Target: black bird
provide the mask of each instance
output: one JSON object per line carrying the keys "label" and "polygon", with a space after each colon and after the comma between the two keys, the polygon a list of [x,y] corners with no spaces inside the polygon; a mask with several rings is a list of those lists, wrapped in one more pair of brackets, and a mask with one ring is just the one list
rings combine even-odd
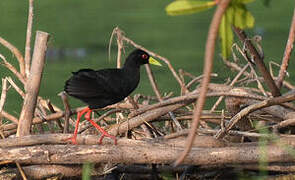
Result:
{"label": "black bird", "polygon": [[73,75],[66,81],[64,89],[67,94],[80,100],[89,105],[88,107],[77,113],[77,121],[75,127],[74,135],[67,140],[72,140],[72,143],[77,144],[76,140],[78,129],[79,122],[84,113],[85,115],[85,119],[89,121],[94,127],[102,133],[98,143],[102,143],[104,136],[112,138],[116,145],[116,137],[109,134],[93,121],[91,119],[91,113],[93,109],[103,108],[103,107],[114,104],[122,100],[135,90],[139,83],[140,79],[140,66],[144,64],[152,64],[161,66],[161,64],[144,51],[139,49],[136,49],[128,56],[124,64],[123,68],[119,69],[115,68],[111,69],[103,69],[95,71],[91,69],[82,69],[76,72],[73,72]]}

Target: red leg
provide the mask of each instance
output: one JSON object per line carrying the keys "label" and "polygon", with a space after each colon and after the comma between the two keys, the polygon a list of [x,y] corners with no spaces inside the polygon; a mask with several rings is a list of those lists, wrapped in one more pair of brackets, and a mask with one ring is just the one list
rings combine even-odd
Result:
{"label": "red leg", "polygon": [[90,110],[88,107],[86,108],[81,111],[77,113],[77,120],[75,126],[74,135],[71,137],[66,139],[66,141],[70,140],[73,144],[77,144],[76,138],[77,138],[78,129],[79,123],[81,119],[81,118],[83,115],[84,114]]}
{"label": "red leg", "polygon": [[85,119],[89,121],[94,127],[102,133],[102,134],[99,140],[99,144],[101,144],[103,139],[105,136],[109,137],[114,140],[115,145],[117,144],[117,140],[116,137],[109,134],[102,128],[90,118],[92,110],[88,109],[90,110],[85,114]]}

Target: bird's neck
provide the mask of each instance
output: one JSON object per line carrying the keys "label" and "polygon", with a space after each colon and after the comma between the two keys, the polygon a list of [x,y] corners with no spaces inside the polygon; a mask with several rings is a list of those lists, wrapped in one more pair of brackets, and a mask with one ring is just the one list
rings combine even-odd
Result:
{"label": "bird's neck", "polygon": [[125,68],[125,65],[122,69],[123,73],[121,74],[125,77],[121,79],[124,79],[124,83],[129,85],[127,89],[126,90],[127,94],[129,94],[138,86],[140,79],[140,67],[135,68],[129,67],[131,66],[126,66]]}
{"label": "bird's neck", "polygon": [[134,69],[135,68],[139,69],[140,68],[140,64],[135,61],[135,60],[128,58],[127,58],[123,66],[123,68],[130,69],[130,68]]}
{"label": "bird's neck", "polygon": [[134,66],[127,65],[129,66],[124,65],[122,69],[125,73],[127,76],[132,76],[130,77],[134,76],[138,76],[139,73],[140,75],[140,66],[132,65]]}

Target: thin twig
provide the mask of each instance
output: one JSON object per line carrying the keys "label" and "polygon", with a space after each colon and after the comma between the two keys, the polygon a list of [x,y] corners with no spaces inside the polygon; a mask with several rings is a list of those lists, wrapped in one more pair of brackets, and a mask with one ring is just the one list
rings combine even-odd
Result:
{"label": "thin twig", "polygon": [[115,30],[114,30],[117,36],[116,35],[117,39],[117,44],[118,48],[117,55],[117,68],[121,68],[121,57],[123,46],[123,39],[122,41],[123,32],[118,29],[120,28],[116,27]]}
{"label": "thin twig", "polygon": [[[144,132],[146,136],[146,137],[151,138],[152,138],[152,132],[148,125],[148,122],[145,123],[140,126]],[[128,100],[132,105],[134,109],[138,109],[139,107],[137,102],[135,102],[135,100],[130,96],[126,97],[128,98]],[[144,103],[146,102],[148,105],[148,102],[146,101],[143,102]]]}
{"label": "thin twig", "polygon": [[7,86],[7,78],[2,78],[2,88],[0,102],[0,127],[2,124],[2,116],[1,116],[3,109],[6,99],[7,92],[9,88]]}
{"label": "thin twig", "polygon": [[[244,66],[242,70],[238,73],[229,86],[231,87],[235,86],[234,85],[246,70],[249,66],[249,62],[248,64]],[[220,96],[216,102],[213,106],[210,111],[213,112],[221,102],[223,100],[224,96]]]}
{"label": "thin twig", "polygon": [[186,142],[186,145],[184,150],[177,159],[174,163],[175,166],[181,164],[190,151],[193,142],[195,137],[195,133],[197,129],[199,122],[200,117],[204,106],[209,83],[210,81],[210,77],[213,65],[213,61],[215,48],[215,43],[217,36],[222,16],[231,0],[221,0],[219,3],[212,20],[210,26],[207,39],[204,63],[204,77],[201,86],[201,91],[200,98],[198,99],[196,107],[194,109],[192,126]]}
{"label": "thin twig", "polygon": [[25,71],[26,77],[28,77],[30,72],[30,68],[31,54],[31,39],[32,33],[33,15],[33,6],[34,0],[29,0],[29,10],[28,15],[27,30],[26,35],[25,52],[25,59],[24,57],[25,65]]}
{"label": "thin twig", "polygon": [[27,180],[27,178],[24,172],[24,171],[21,166],[20,163],[16,162],[17,167],[20,173],[23,180]]}
{"label": "thin twig", "polygon": [[[234,130],[229,130],[227,133],[227,135],[236,136],[254,137],[259,137],[266,138],[272,140],[275,138],[277,138],[272,134],[255,133],[253,132],[246,132]],[[199,131],[200,133],[213,135],[217,133],[218,131],[219,130],[207,129],[200,128]]]}
{"label": "thin twig", "polygon": [[[147,49],[140,45],[139,45],[130,39],[125,36],[122,35],[122,40],[124,40],[128,43],[133,45],[133,46],[137,48],[142,49],[147,52],[151,55],[165,62],[168,66],[168,67],[179,84],[181,88],[185,90],[186,91],[185,85],[184,82],[182,82],[180,78],[176,72],[168,59],[157,54]],[[119,28],[117,31],[121,31],[122,32]]]}
{"label": "thin twig", "polygon": [[71,110],[71,108],[69,103],[67,97],[66,93],[64,91],[58,94],[61,98],[64,106],[65,111],[64,120],[65,118],[64,122],[64,126],[63,133],[68,133],[69,131],[69,120],[71,113],[72,115]]}
{"label": "thin twig", "polygon": [[0,57],[3,61],[3,65],[13,73],[24,85],[25,83],[25,79],[23,75],[16,70],[14,66],[10,64],[2,54],[0,54]]}
{"label": "thin twig", "polygon": [[[186,88],[189,89],[194,83],[199,81],[203,79],[204,76],[202,75],[199,76],[194,78],[188,83],[187,82]],[[215,73],[211,73],[212,78],[213,77],[217,77],[219,75]]]}
{"label": "thin twig", "polygon": [[[160,101],[158,102],[162,102],[163,100],[163,99],[159,90],[158,86],[156,82],[152,71],[149,64],[148,64],[144,67],[146,67],[146,70],[150,81],[152,86],[152,88],[156,95],[158,100]],[[169,112],[169,115],[173,121],[177,128],[177,130],[182,130],[181,124],[179,122],[175,117],[175,115],[171,112]]]}
{"label": "thin twig", "polygon": [[289,63],[290,58],[293,48],[293,46],[295,38],[295,10],[294,8],[293,15],[293,16],[291,25],[288,39],[285,50],[283,59],[282,60],[281,68],[280,69],[278,78],[277,83],[278,88],[281,88],[282,84],[283,81],[286,74]]}
{"label": "thin twig", "polygon": [[13,81],[11,77],[7,77],[7,80],[10,84],[23,99],[24,99],[25,95],[25,94],[22,89],[18,87],[14,81]]}
{"label": "thin twig", "polygon": [[14,116],[6,112],[7,111],[2,110],[1,115],[3,117],[11,121],[16,124],[18,124],[18,119]]}
{"label": "thin twig", "polygon": [[[50,101],[48,101],[47,105],[50,112],[52,113],[56,113],[56,112]],[[57,120],[56,118],[56,122],[59,128],[62,129],[63,129],[63,127],[60,119],[58,118]]]}
{"label": "thin twig", "polygon": [[250,40],[249,41],[245,32],[239,28],[233,26],[233,28],[235,32],[241,41],[246,45],[254,60],[265,81],[266,84],[269,88],[271,92],[274,97],[280,96],[281,94],[273,79],[270,74],[265,65],[262,58]]}
{"label": "thin twig", "polygon": [[289,102],[295,100],[295,93],[291,94],[290,94],[282,96],[269,99],[265,100],[249,106],[243,109],[232,118],[227,125],[224,131],[219,130],[217,134],[214,136],[217,138],[223,138],[226,134],[226,132],[230,130],[239,120],[248,115],[248,114],[257,110],[260,109],[274,105],[281,104],[287,102]]}
{"label": "thin twig", "polygon": [[[228,61],[228,60],[223,59],[224,64],[235,71],[238,71],[239,72],[242,68],[237,65],[236,63]],[[295,86],[293,85],[289,82],[284,80],[283,82],[283,86],[288,89],[290,90],[295,89]],[[247,72],[245,72],[242,74],[246,77],[251,77],[251,74]],[[263,80],[262,81],[264,80],[260,77],[259,76],[259,80]],[[273,78],[276,80],[278,80],[275,77]]]}
{"label": "thin twig", "polygon": [[146,122],[152,121],[153,120],[161,116],[180,108],[191,102],[189,101],[187,102],[183,102],[176,104],[166,106],[155,109],[149,111],[132,118],[125,121],[119,124],[112,125],[108,131],[111,135],[115,135],[124,133],[133,128],[137,127]]}
{"label": "thin twig", "polygon": [[[163,101],[158,103],[147,106],[143,106],[143,107],[138,109],[134,111],[129,114],[129,117],[134,117],[147,111],[161,107],[173,104],[175,104],[188,101],[192,101],[197,99],[201,96],[200,95],[199,93],[192,93],[182,96],[174,97]],[[237,97],[251,99],[261,100],[265,100],[266,98],[262,96],[247,94],[242,94],[238,92],[222,91],[220,92],[210,92],[206,94],[206,97],[215,97],[224,96]]]}
{"label": "thin twig", "polygon": [[17,48],[7,41],[1,37],[0,38],[0,44],[1,44],[7,48],[14,54],[18,61],[19,62],[19,66],[21,75],[25,77],[25,68],[24,59],[21,53]]}
{"label": "thin twig", "polygon": [[7,82],[7,78],[2,78],[2,88],[0,100],[0,113],[2,112],[6,99],[7,92],[9,88],[8,89]]}
{"label": "thin twig", "polygon": [[257,83],[257,87],[261,92],[264,96],[268,96],[268,95],[263,86],[260,79],[259,78],[259,77],[256,72],[252,65],[250,65],[251,71],[253,72],[250,72],[254,75],[254,79]]}
{"label": "thin twig", "polygon": [[149,64],[146,64],[145,66],[147,74],[149,78],[150,82],[152,86],[152,88],[154,92],[155,93],[158,100],[161,101],[163,100],[157,84],[155,80],[154,75]]}

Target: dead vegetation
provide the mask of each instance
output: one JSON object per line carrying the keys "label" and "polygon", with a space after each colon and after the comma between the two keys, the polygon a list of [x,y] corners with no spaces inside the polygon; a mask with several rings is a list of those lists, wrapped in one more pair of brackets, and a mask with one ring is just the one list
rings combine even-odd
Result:
{"label": "dead vegetation", "polygon": [[[142,48],[158,59],[166,63],[181,90],[181,95],[165,94],[159,90],[150,67],[146,64],[146,71],[156,97],[145,96],[141,94],[126,98],[123,102],[103,108],[104,114],[98,116],[93,114],[94,121],[101,123],[108,132],[118,137],[118,145],[114,145],[107,137],[102,145],[97,144],[99,137],[86,121],[81,123],[77,140],[79,145],[68,144],[65,140],[71,136],[70,132],[75,122],[74,114],[83,107],[72,109],[68,103],[66,94],[60,93],[65,108],[59,108],[51,103],[49,99],[44,99],[38,95],[49,35],[44,32],[37,32],[32,61],[30,54],[30,47],[33,1],[30,0],[30,6],[25,59],[17,48],[0,36],[0,43],[9,49],[20,63],[18,68],[11,65],[4,55],[0,54],[2,64],[13,73],[14,77],[3,77],[2,82],[2,89],[0,103],[0,134],[2,138],[0,142],[0,162],[1,166],[0,177],[4,179],[22,178],[35,179],[53,177],[57,179],[68,178],[80,178],[82,174],[82,163],[93,163],[91,175],[99,177],[108,176],[116,176],[127,179],[138,178],[146,179],[150,178],[159,179],[161,173],[173,173],[177,179],[192,177],[198,179],[230,177],[247,170],[256,172],[267,171],[276,172],[277,174],[295,172],[295,138],[294,134],[295,114],[295,107],[292,102],[295,98],[294,85],[284,80],[293,46],[295,30],[295,15],[292,21],[289,38],[278,77],[274,77],[264,64],[262,53],[258,50],[259,44],[240,29],[233,27],[242,43],[233,45],[233,61],[224,60],[224,64],[236,74],[232,80],[225,84],[210,83],[210,77],[217,75],[211,73],[215,42],[221,15],[230,1],[225,0],[220,3],[213,18],[207,41],[204,74],[199,76],[188,73],[183,70],[176,71],[168,59],[157,54],[137,44],[126,36],[119,28],[115,28],[113,34],[117,41],[118,49],[117,63],[120,68],[122,50],[126,43],[138,48]],[[14,89],[24,99],[22,111],[20,117],[16,117],[3,109],[5,103],[7,91]],[[207,110],[203,109],[205,98],[218,97],[216,103]],[[23,84],[20,88],[12,79],[17,79]],[[221,101],[225,101],[225,110],[220,105]],[[281,94],[283,87],[288,93]]]}

